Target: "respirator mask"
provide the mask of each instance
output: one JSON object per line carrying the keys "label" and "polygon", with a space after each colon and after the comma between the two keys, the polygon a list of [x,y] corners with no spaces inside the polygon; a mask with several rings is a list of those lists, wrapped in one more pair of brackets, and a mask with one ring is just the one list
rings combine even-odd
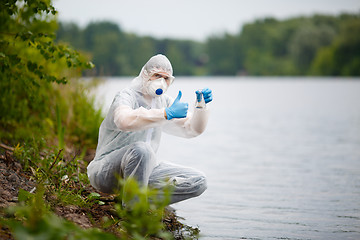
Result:
{"label": "respirator mask", "polygon": [[164,78],[160,78],[153,80],[149,80],[146,84],[146,90],[149,95],[153,97],[158,97],[160,96],[167,91],[168,86]]}

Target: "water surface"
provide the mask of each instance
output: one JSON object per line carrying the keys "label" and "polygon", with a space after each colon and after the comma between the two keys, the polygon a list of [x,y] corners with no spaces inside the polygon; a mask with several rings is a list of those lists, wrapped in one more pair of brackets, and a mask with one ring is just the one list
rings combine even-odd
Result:
{"label": "water surface", "polygon": [[[194,90],[207,86],[213,90],[214,100],[211,104],[211,116],[207,130],[203,135],[193,139],[183,139],[164,134],[158,156],[162,159],[193,167],[205,172],[208,178],[208,190],[199,197],[173,205],[178,215],[185,218],[184,222],[192,226],[198,226],[201,231],[201,239],[360,239],[360,79],[278,78],[253,78],[177,77],[173,85],[167,93],[175,98],[179,89],[183,92],[182,100],[193,104],[195,97]],[[112,99],[116,92],[128,84],[131,78],[109,79],[98,89],[105,111],[111,103]]]}

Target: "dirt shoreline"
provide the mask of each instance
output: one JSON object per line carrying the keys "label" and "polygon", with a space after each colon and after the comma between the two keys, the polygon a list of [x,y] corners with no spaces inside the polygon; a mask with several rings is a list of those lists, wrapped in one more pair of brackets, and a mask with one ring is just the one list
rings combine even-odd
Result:
{"label": "dirt shoreline", "polygon": [[[15,206],[18,201],[18,194],[20,189],[30,192],[36,191],[36,182],[32,178],[30,173],[24,171],[20,163],[13,157],[11,149],[0,152],[0,218],[4,216],[4,210],[10,206]],[[119,226],[111,226],[107,229],[103,229],[103,218],[114,219],[118,218],[113,207],[114,202],[111,196],[97,191],[89,185],[84,190],[84,194],[94,192],[100,193],[101,197],[105,201],[104,205],[95,204],[90,208],[83,208],[75,205],[63,206],[58,206],[54,207],[53,212],[57,215],[72,222],[85,229],[88,228],[99,228],[116,235]],[[173,233],[175,239],[184,239],[182,231],[187,228],[191,228],[180,223],[177,219],[175,211],[166,211],[163,222],[167,230]],[[10,231],[7,227],[0,225],[0,239],[14,239]],[[195,229],[196,232],[199,229]]]}

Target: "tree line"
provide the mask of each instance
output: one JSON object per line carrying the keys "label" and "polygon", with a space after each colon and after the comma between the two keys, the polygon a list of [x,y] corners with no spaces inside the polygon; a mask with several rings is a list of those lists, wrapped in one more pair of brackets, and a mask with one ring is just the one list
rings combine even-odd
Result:
{"label": "tree line", "polygon": [[175,75],[215,75],[296,76],[360,76],[360,14],[346,14],[337,15],[315,15],[307,17],[295,17],[280,21],[274,18],[263,18],[247,24],[236,34],[225,34],[209,36],[204,42],[189,40],[167,39],[158,39],[148,36],[139,36],[135,34],[125,32],[117,24],[110,22],[92,22],[82,29],[74,23],[60,23],[57,33],[57,42],[67,42],[75,48],[84,52],[90,56],[95,65],[94,69],[85,73],[87,75],[106,76],[137,75],[145,62],[153,55],[157,53],[165,54],[173,64]]}

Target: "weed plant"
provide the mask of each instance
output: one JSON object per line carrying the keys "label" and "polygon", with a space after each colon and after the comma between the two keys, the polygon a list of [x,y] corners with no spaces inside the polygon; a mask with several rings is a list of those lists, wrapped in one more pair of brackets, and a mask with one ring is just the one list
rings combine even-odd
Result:
{"label": "weed plant", "polygon": [[63,219],[51,212],[49,207],[44,200],[44,188],[39,185],[37,193],[34,195],[24,191],[20,191],[19,196],[19,205],[7,209],[7,218],[2,219],[1,223],[7,226],[12,230],[13,234],[16,239],[42,239],[46,240],[79,239],[106,239],[113,240],[117,239],[114,235],[104,232],[97,228],[83,229],[73,223]]}

